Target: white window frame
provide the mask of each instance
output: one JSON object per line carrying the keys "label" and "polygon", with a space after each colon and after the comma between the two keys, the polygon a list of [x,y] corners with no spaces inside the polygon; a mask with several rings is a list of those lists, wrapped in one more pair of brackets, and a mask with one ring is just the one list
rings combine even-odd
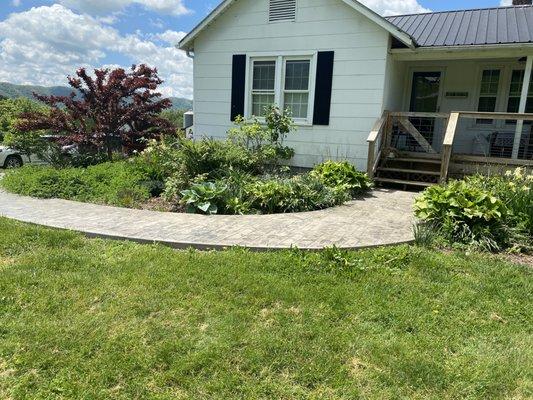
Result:
{"label": "white window frame", "polygon": [[249,104],[250,116],[253,109],[253,94],[264,94],[264,91],[255,91],[253,88],[253,70],[254,62],[267,61],[274,61],[275,65],[275,71],[274,86],[273,91],[275,104],[278,104],[277,98],[278,86],[277,77],[278,65],[278,61],[277,57],[259,57],[251,60],[250,64],[250,77],[249,90],[250,106]]}
{"label": "white window frame", "polygon": [[[517,65],[518,64],[508,65],[509,70],[508,75],[506,82],[505,91],[503,94],[504,97],[502,101],[503,103],[502,105],[504,112],[507,112],[508,104],[510,97],[510,87],[512,79],[512,75],[513,71],[518,70],[524,72],[524,79],[525,77],[525,66]],[[501,122],[505,129],[513,129],[516,125],[516,123],[509,124],[506,119]],[[531,98],[533,96],[529,96],[529,92],[527,98]],[[523,86],[523,80],[522,83]]]}
{"label": "white window frame", "polygon": [[[308,90],[309,94],[307,118],[295,118],[294,123],[299,126],[311,126],[313,119],[315,92],[317,52],[281,52],[276,54],[268,53],[253,53],[247,55],[246,81],[245,104],[245,108],[244,113],[246,118],[252,118],[253,62],[256,61],[276,61],[275,84],[275,104],[284,109],[285,63],[288,60],[310,60],[309,86]],[[264,122],[264,118],[258,118],[260,122]]]}
{"label": "white window frame", "polygon": [[[482,64],[477,67],[474,95],[472,101],[471,109],[477,111],[479,107],[479,103],[481,95],[481,88],[483,73],[486,70],[500,70],[500,77],[496,99],[495,112],[502,110],[502,97],[505,91],[505,83],[509,80],[507,66],[504,64]],[[496,129],[499,124],[499,120],[494,120],[490,123],[482,124],[484,123],[478,123],[478,119],[472,119],[470,128],[483,131],[487,129]]]}

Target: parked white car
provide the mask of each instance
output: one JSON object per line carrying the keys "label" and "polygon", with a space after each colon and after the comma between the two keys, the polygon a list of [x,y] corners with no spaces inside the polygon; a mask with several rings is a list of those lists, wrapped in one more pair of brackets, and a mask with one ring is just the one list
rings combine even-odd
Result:
{"label": "parked white car", "polygon": [[7,168],[16,168],[21,167],[25,164],[42,164],[45,163],[36,156],[29,157],[18,152],[17,151],[5,146],[0,146],[0,167]]}

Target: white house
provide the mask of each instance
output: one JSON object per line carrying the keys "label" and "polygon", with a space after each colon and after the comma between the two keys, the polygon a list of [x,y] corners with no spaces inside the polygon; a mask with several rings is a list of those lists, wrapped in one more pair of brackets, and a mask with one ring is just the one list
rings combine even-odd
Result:
{"label": "white house", "polygon": [[472,168],[466,164],[485,162],[510,165],[533,165],[533,137],[530,123],[533,110],[533,86],[530,81],[533,58],[533,8],[530,0],[515,0],[512,7],[442,12],[383,18],[355,0],[225,0],[181,41],[178,46],[194,58],[194,130],[197,135],[223,137],[237,115],[262,117],[264,106],[273,103],[292,110],[298,129],[289,144],[296,149],[293,165],[309,167],[326,159],[347,159],[381,180],[427,184],[447,177],[450,166],[452,173]]}

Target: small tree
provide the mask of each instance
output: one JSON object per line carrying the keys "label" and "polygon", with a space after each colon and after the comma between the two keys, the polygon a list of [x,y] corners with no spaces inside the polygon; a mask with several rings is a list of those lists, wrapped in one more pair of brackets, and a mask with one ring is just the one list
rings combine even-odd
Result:
{"label": "small tree", "polygon": [[160,93],[156,92],[157,87],[163,82],[159,77],[156,70],[145,65],[135,66],[128,72],[121,68],[112,70],[106,69],[96,69],[92,78],[83,67],[76,72],[77,77],[68,77],[69,84],[75,90],[68,96],[41,96],[34,94],[36,98],[48,105],[51,109],[49,113],[33,112],[24,114],[22,121],[16,126],[20,131],[25,132],[46,129],[59,136],[62,143],[93,147],[106,152],[108,160],[112,158],[113,150],[117,145],[128,148],[142,147],[143,140],[158,138],[163,134],[174,132],[174,128],[168,120],[160,117],[162,111],[171,107],[171,100],[162,98]]}
{"label": "small tree", "polygon": [[34,131],[22,132],[16,128],[21,122],[22,116],[28,113],[41,113],[45,114],[47,111],[47,107],[34,101],[24,98],[19,98],[15,99],[8,99],[0,101],[0,140],[3,140],[4,144],[31,158],[32,155],[42,157],[50,145],[44,137],[45,131]]}

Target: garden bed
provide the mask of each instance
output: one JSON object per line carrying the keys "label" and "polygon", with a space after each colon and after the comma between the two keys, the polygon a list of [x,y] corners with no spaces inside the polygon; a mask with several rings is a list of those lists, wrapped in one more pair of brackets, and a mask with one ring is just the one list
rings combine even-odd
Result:
{"label": "garden bed", "polygon": [[[288,114],[272,107],[266,118],[266,126],[255,120],[238,119],[225,140],[202,139],[194,141],[183,138],[180,134],[163,136],[161,140],[151,140],[145,150],[125,160],[99,164],[82,168],[62,165],[46,167],[26,167],[8,173],[1,183],[6,190],[19,194],[44,198],[58,198],[128,207],[149,208],[207,214],[267,214],[297,212],[318,210],[342,204],[367,192],[372,186],[366,174],[357,171],[354,166],[346,162],[326,161],[309,171],[295,174],[286,165],[294,154],[293,150],[283,144],[285,137],[295,128]],[[102,158],[97,153],[93,158],[98,161]]]}

